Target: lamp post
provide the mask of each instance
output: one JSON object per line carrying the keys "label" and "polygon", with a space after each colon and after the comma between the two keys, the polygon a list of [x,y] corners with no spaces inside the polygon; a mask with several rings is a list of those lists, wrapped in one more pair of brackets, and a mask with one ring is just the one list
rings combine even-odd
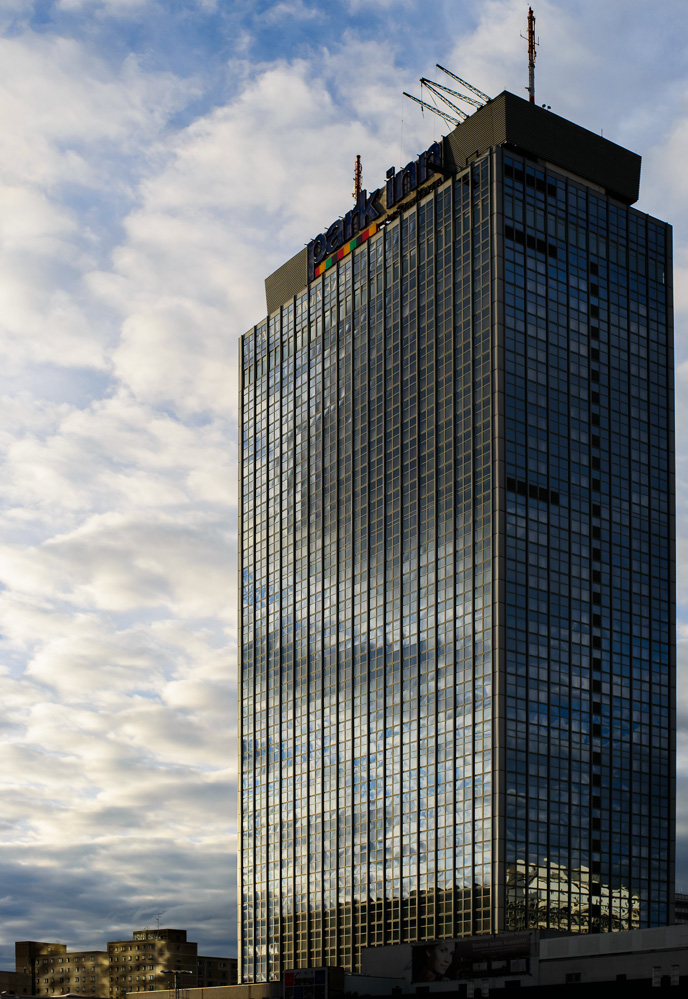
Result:
{"label": "lamp post", "polygon": [[183,969],[176,969],[168,970],[162,970],[161,974],[166,975],[174,975],[174,988],[175,992],[174,999],[180,999],[180,990],[179,979],[181,975],[193,975],[193,972]]}

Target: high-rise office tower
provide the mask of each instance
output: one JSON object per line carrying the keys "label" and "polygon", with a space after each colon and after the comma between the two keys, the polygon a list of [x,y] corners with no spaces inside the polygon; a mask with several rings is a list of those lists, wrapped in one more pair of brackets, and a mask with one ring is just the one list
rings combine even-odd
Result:
{"label": "high-rise office tower", "polygon": [[362,946],[540,926],[581,933],[658,925],[670,917],[674,843],[674,564],[672,313],[670,228],[630,207],[638,196],[639,156],[505,92],[367,195],[266,281],[269,316],[242,339],[241,626],[241,771],[240,940],[243,981],[277,978],[284,967],[335,965],[356,969]]}

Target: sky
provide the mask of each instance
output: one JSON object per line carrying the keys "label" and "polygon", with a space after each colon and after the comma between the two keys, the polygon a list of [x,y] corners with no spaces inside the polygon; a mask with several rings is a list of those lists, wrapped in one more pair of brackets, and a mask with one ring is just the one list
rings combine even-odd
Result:
{"label": "sky", "polygon": [[[341,0],[337,3],[260,0],[0,0],[0,938],[0,967],[12,969],[16,939],[60,940],[71,948],[96,947],[150,925],[185,927],[204,955],[236,954],[236,535],[237,337],[265,316],[264,278],[349,207],[355,155],[362,156],[364,187],[376,188],[391,164],[401,166],[448,129],[402,96],[441,63],[494,97],[504,89],[526,96],[526,0]],[[679,689],[678,712],[678,885],[688,891],[688,577],[684,568],[688,527],[688,280],[688,6],[681,0],[536,0],[536,101],[644,156],[639,208],[675,226]]]}

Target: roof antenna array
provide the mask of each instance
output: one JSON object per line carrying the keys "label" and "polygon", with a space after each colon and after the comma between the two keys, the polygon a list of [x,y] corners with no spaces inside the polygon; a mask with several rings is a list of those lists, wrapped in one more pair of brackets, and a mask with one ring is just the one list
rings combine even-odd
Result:
{"label": "roof antenna array", "polygon": [[527,37],[522,35],[520,36],[528,41],[529,77],[529,81],[527,89],[529,94],[529,103],[535,104],[535,70],[536,46],[539,46],[539,39],[536,43],[535,36],[535,17],[532,7],[529,7],[528,14],[528,32]]}
{"label": "roof antenna array", "polygon": [[[459,124],[467,118],[471,112],[465,110],[456,103],[460,101],[474,108],[480,108],[491,99],[488,95],[440,65],[436,64],[437,68],[459,83],[470,94],[466,94],[423,77],[420,80],[421,88],[425,87],[432,97],[433,105],[404,91],[406,97],[455,126]],[[438,107],[435,97],[444,104],[445,108]]]}

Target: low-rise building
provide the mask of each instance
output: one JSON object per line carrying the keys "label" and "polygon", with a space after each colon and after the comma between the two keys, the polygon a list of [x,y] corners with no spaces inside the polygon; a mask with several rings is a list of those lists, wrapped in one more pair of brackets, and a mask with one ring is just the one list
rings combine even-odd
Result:
{"label": "low-rise building", "polygon": [[31,976],[21,972],[0,970],[0,993],[25,996],[30,995],[32,991]]}
{"label": "low-rise building", "polygon": [[16,971],[26,976],[27,986],[26,994],[42,997],[63,995],[69,993],[94,999],[99,996],[118,999],[129,992],[162,990],[173,982],[175,972],[182,972],[184,984],[191,988],[235,984],[237,979],[237,958],[198,955],[198,943],[188,941],[186,930],[166,928],[135,931],[131,938],[107,942],[107,950],[68,951],[66,945],[54,942],[20,941],[15,944]]}
{"label": "low-rise building", "polygon": [[683,924],[688,923],[688,893],[676,891],[674,898],[674,922],[677,924]]}
{"label": "low-rise building", "polygon": [[610,933],[586,934],[565,934],[550,930],[485,935],[363,949],[362,976],[346,976],[344,992],[361,996],[373,994],[369,981],[376,981],[376,990],[385,978],[388,984],[387,994],[426,994],[430,992],[449,992],[469,997],[504,988],[539,988],[556,989],[568,985],[626,984],[635,983],[652,987],[676,987],[688,985],[688,925],[669,926]]}
{"label": "low-rise building", "polygon": [[73,991],[91,997],[103,994],[102,989],[103,982],[107,980],[107,956],[105,951],[83,951],[68,953],[66,945],[55,942],[33,941],[20,941],[15,943],[15,970],[30,977],[30,993],[37,996],[47,994],[58,995]]}

